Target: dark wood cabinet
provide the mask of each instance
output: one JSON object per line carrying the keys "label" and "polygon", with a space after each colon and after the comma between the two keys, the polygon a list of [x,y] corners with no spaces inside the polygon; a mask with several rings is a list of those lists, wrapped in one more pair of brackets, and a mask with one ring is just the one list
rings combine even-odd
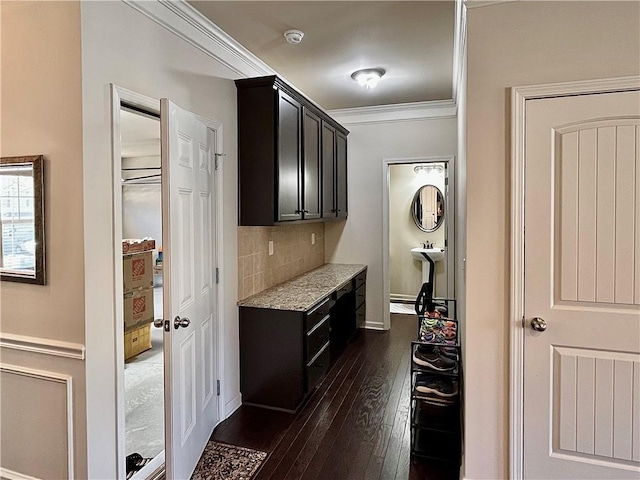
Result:
{"label": "dark wood cabinet", "polygon": [[303,212],[301,194],[302,190],[301,185],[301,135],[300,126],[302,115],[302,105],[284,91],[278,90],[278,107],[277,118],[278,122],[277,135],[277,180],[276,189],[278,193],[277,200],[278,200],[277,221],[301,220],[303,216]]}
{"label": "dark wood cabinet", "polygon": [[323,218],[347,218],[347,136],[327,123],[323,123],[322,134],[322,161],[323,159],[322,204]]}
{"label": "dark wood cabinet", "polygon": [[303,162],[303,211],[305,219],[316,219],[321,218],[321,173],[322,169],[321,160],[321,118],[306,108],[303,108],[303,143],[304,147]]}
{"label": "dark wood cabinet", "polygon": [[239,307],[240,335],[240,382],[243,404],[295,412],[325,375],[354,335],[358,326],[364,326],[366,279],[366,269],[323,298],[306,311],[297,311],[245,306]]}
{"label": "dark wood cabinet", "polygon": [[238,130],[239,225],[272,225],[283,222],[337,218],[346,216],[346,168],[347,136],[349,132],[313,103],[275,76],[237,80]]}
{"label": "dark wood cabinet", "polygon": [[336,149],[336,130],[330,125],[323,121],[322,128],[322,217],[327,218],[336,217],[337,208],[336,204],[335,175]]}
{"label": "dark wood cabinet", "polygon": [[336,197],[336,204],[337,208],[336,215],[339,218],[346,218],[348,209],[347,206],[347,136],[337,131],[336,138],[336,177],[335,181]]}

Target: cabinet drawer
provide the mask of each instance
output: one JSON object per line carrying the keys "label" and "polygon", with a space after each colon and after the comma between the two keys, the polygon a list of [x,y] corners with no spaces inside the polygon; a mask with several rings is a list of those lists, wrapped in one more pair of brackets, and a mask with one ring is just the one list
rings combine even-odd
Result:
{"label": "cabinet drawer", "polygon": [[356,317],[356,328],[364,328],[366,321],[366,302],[363,302],[358,308],[355,313]]}
{"label": "cabinet drawer", "polygon": [[306,334],[306,363],[313,359],[326,343],[329,339],[329,321],[330,317],[328,314],[322,321]]}
{"label": "cabinet drawer", "polygon": [[305,332],[309,332],[328,315],[333,304],[333,300],[329,297],[328,297],[315,306],[306,314],[305,319]]}
{"label": "cabinet drawer", "polygon": [[329,342],[327,342],[316,356],[308,363],[306,368],[307,386],[306,392],[308,392],[312,390],[324,376],[328,369],[330,358]]}
{"label": "cabinet drawer", "polygon": [[355,301],[356,308],[363,304],[365,302],[366,298],[366,287],[364,284],[357,288],[355,295],[356,295],[356,303]]}
{"label": "cabinet drawer", "polygon": [[355,288],[357,289],[366,283],[366,270],[356,276],[354,280]]}
{"label": "cabinet drawer", "polygon": [[350,293],[353,289],[353,287],[352,282],[348,282],[348,283],[339,288],[335,293],[335,299],[338,300],[343,296],[346,294]]}

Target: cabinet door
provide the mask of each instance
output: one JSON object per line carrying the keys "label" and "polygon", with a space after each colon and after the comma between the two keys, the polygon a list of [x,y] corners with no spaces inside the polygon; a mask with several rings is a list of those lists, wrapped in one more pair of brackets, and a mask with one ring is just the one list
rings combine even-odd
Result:
{"label": "cabinet door", "polygon": [[315,219],[320,218],[320,193],[321,151],[320,147],[321,129],[321,122],[320,118],[305,108],[303,119],[304,126],[303,131],[303,143],[304,147],[303,164],[303,203],[302,201],[303,217],[306,219]]}
{"label": "cabinet door", "polygon": [[283,91],[278,91],[278,126],[277,137],[278,141],[277,172],[277,221],[297,220],[302,219],[300,179],[301,175],[301,127],[302,105]]}
{"label": "cabinet door", "polygon": [[341,133],[337,131],[336,136],[336,193],[337,217],[342,218],[346,218],[348,209],[347,200],[347,137]]}
{"label": "cabinet door", "polygon": [[335,179],[336,137],[336,130],[332,127],[324,122],[322,122],[322,214],[323,218],[336,217]]}

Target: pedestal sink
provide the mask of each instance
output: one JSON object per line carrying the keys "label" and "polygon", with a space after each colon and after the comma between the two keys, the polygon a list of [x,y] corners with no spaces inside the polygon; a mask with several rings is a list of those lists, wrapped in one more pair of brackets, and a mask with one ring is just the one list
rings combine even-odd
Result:
{"label": "pedestal sink", "polygon": [[413,258],[422,261],[422,283],[430,282],[433,287],[433,291],[435,292],[435,285],[434,276],[435,262],[442,261],[445,256],[445,248],[429,248],[418,247],[410,249]]}

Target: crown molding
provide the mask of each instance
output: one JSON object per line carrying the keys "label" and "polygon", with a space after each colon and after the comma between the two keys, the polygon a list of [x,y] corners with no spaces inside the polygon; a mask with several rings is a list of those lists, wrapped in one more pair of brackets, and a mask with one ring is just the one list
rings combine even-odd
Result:
{"label": "crown molding", "polygon": [[[222,64],[240,77],[245,78],[260,76],[277,75],[297,91],[300,91],[277,72],[203,15],[184,0],[122,0],[123,2]],[[406,103],[401,104],[329,110],[329,114],[342,124],[361,124],[455,117],[457,110],[454,100]],[[453,91],[458,91],[459,62],[455,62],[463,52],[465,31],[463,27],[457,34],[461,37],[458,41],[454,66]]]}
{"label": "crown molding", "polygon": [[330,110],[328,112],[335,120],[345,125],[370,124],[429,119],[446,118],[452,118],[456,116],[457,112],[457,107],[453,100],[405,103],[389,105],[372,106]]}
{"label": "crown molding", "polygon": [[465,0],[455,0],[455,6],[456,10],[455,21],[454,51],[452,85],[452,97],[458,105],[460,100],[461,90],[466,87],[463,84],[463,76],[466,57],[467,17],[467,8],[465,4]]}
{"label": "crown molding", "polygon": [[184,0],[173,1],[167,0],[146,1],[142,0],[122,0],[123,2],[162,26],[204,53],[218,61],[241,77],[252,77],[278,74],[274,70],[216,25],[199,12]]}

